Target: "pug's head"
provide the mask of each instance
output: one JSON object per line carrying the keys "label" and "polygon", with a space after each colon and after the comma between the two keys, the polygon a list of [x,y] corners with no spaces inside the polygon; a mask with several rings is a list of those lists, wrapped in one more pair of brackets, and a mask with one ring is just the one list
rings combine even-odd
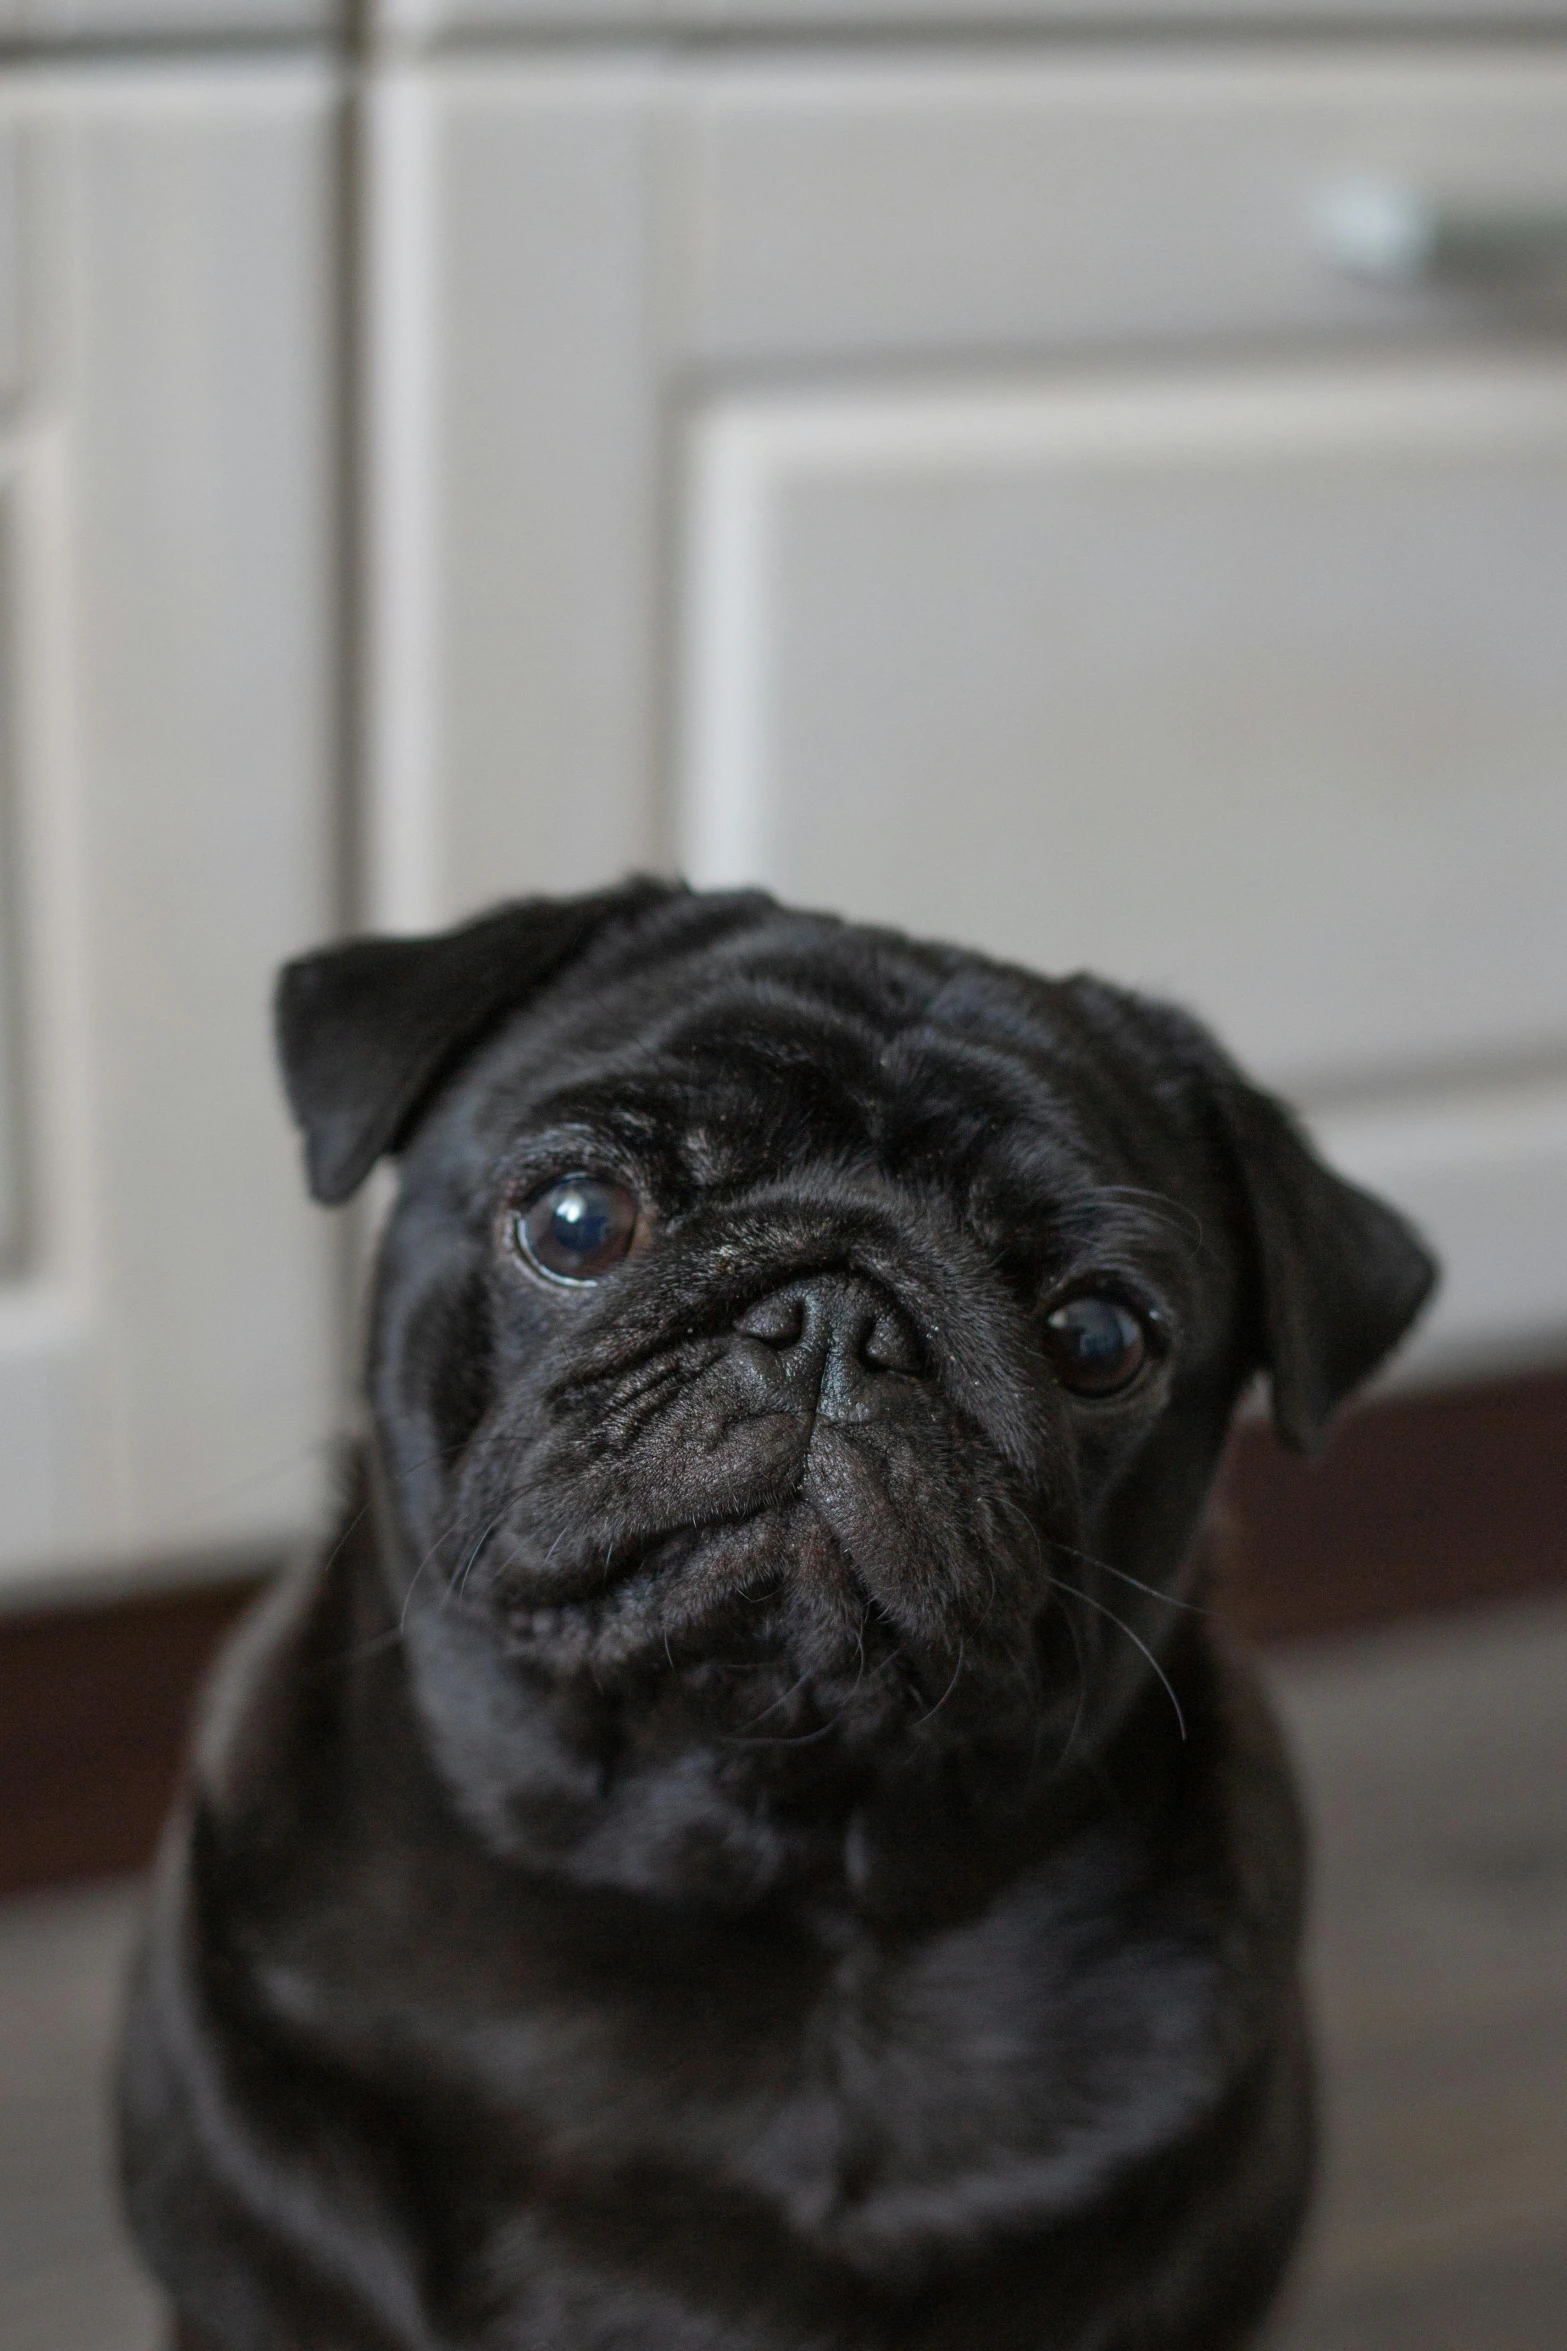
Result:
{"label": "pug's head", "polygon": [[278,997],[282,1059],[318,1199],[344,1200],[384,1153],[399,1158],[399,1192],[382,1249],[369,1364],[387,1552],[422,1716],[459,1805],[497,1849],[594,1879],[749,1896],[833,1853],[868,1853],[889,1786],[1026,1792],[1091,1752],[1161,1671],[1203,1502],[1238,1392],[1262,1368],[1285,1441],[1303,1448],[1405,1331],[1434,1279],[1430,1258],[1398,1216],[1333,1174],[1193,1021],[1084,976],[1049,982],[966,953],[734,896],[638,883],[582,900],[519,902],[434,938],[355,941],[290,965]]}

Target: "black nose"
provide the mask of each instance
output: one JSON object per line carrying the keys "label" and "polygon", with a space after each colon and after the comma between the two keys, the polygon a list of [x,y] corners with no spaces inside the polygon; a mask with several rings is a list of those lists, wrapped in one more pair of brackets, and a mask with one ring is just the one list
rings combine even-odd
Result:
{"label": "black nose", "polygon": [[736,1320],[736,1364],[758,1410],[791,1411],[837,1421],[865,1421],[890,1408],[904,1380],[922,1375],[923,1353],[913,1323],[882,1291],[856,1277],[834,1274],[799,1278],[756,1302]]}

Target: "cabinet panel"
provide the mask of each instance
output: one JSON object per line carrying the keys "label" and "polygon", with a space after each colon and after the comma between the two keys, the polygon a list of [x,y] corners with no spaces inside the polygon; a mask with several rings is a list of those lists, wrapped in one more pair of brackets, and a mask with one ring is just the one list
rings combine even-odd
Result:
{"label": "cabinet panel", "polygon": [[710,364],[1015,354],[1266,336],[1372,339],[1488,336],[1538,306],[1558,322],[1565,308],[1562,278],[1466,279],[1395,288],[1361,282],[1323,255],[1317,213],[1325,192],[1368,177],[1492,207],[1567,208],[1567,60],[1559,54],[1224,52],[1188,56],[930,53],[904,63],[776,60],[712,70],[685,91],[673,263],[679,342]]}
{"label": "cabinet panel", "polygon": [[12,936],[18,950],[23,1248],[0,1288],[0,1448],[7,1482],[0,1569],[24,1579],[279,1541],[309,1525],[322,1497],[320,1442],[338,1407],[337,1281],[327,1223],[303,1201],[295,1149],[270,1066],[267,1000],[274,963],[332,925],[334,690],[334,355],[329,250],[338,97],[325,75],[273,69],[28,78],[0,85],[0,117],[26,140],[22,248],[30,292],[26,375],[5,448],[14,654]]}
{"label": "cabinet panel", "polygon": [[372,282],[369,372],[375,551],[372,626],[372,903],[381,922],[417,927],[510,889],[580,889],[652,855],[658,397],[651,250],[655,136],[645,73],[616,68],[386,76],[371,98],[369,213],[379,224]]}
{"label": "cabinet panel", "polygon": [[760,874],[787,894],[965,938],[1050,969],[1092,963],[1196,1000],[1252,1060],[1295,1089],[1361,1084],[1507,1055],[1567,1054],[1567,365],[1523,364],[1199,379],[719,404],[694,425],[686,861],[714,883]]}
{"label": "cabinet panel", "polygon": [[[837,36],[847,29],[894,33],[912,30],[1097,30],[1112,26],[1146,32],[1155,12],[1133,0],[381,0],[379,16],[388,29],[416,38],[451,31],[596,31],[610,28],[764,32],[791,30]],[[1219,24],[1246,29],[1281,24],[1361,31],[1365,12],[1354,0],[1181,0],[1156,12],[1163,23],[1197,30]],[[1553,26],[1567,21],[1563,0],[1378,0],[1377,24]]]}

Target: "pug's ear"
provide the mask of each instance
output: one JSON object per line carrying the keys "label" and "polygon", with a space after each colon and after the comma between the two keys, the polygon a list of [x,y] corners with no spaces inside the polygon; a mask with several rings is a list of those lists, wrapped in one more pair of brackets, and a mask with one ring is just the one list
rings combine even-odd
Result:
{"label": "pug's ear", "polygon": [[1318,1449],[1335,1408],[1389,1355],[1408,1329],[1437,1282],[1437,1264],[1407,1220],[1381,1201],[1337,1175],[1316,1154],[1282,1104],[1235,1076],[1216,1089],[1227,1140],[1238,1169],[1251,1228],[1275,1433],[1303,1454]]}
{"label": "pug's ear", "polygon": [[682,893],[675,886],[639,878],[613,890],[571,899],[532,899],[505,904],[464,926],[431,936],[361,938],[299,958],[282,969],[275,996],[275,1029],[286,1094],[304,1136],[310,1191],[328,1205],[346,1200],[382,1155],[398,1148],[435,1085],[503,1016],[523,1005],[609,928]]}

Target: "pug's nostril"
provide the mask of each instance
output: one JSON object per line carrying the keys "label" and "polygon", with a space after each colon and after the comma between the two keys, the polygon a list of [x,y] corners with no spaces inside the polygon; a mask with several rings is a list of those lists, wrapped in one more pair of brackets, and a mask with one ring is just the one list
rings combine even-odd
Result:
{"label": "pug's nostril", "polygon": [[917,1376],[924,1370],[923,1351],[913,1325],[897,1310],[885,1309],[875,1315],[859,1346],[860,1361],[873,1370]]}
{"label": "pug's nostril", "polygon": [[807,1319],[804,1299],[796,1292],[776,1292],[756,1302],[737,1319],[735,1329],[772,1347],[784,1348],[795,1344],[803,1335]]}

